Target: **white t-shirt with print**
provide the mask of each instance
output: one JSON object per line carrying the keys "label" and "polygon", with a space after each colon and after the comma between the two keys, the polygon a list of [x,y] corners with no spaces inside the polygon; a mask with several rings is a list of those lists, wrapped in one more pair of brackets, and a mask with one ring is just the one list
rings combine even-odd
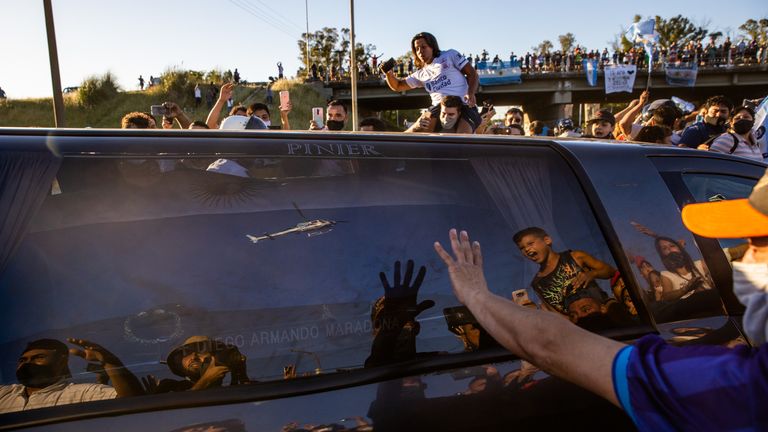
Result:
{"label": "white t-shirt with print", "polygon": [[468,84],[466,78],[460,70],[469,62],[460,53],[452,49],[442,51],[440,55],[434,58],[432,62],[419,69],[407,77],[405,81],[412,88],[424,87],[430,95],[433,105],[439,105],[443,97],[448,95],[462,97],[468,93]]}

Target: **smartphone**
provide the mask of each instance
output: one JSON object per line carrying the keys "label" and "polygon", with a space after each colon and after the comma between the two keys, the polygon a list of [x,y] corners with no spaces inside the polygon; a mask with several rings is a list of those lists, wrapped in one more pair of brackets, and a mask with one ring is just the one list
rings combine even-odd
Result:
{"label": "smartphone", "polygon": [[483,106],[480,112],[480,115],[482,115],[486,113],[492,109],[493,108],[493,104],[489,101],[484,101],[483,104]]}
{"label": "smartphone", "polygon": [[523,306],[529,306],[533,304],[529,297],[526,289],[520,289],[512,292],[512,300],[517,304]]}
{"label": "smartphone", "polygon": [[289,91],[285,90],[286,91],[280,91],[279,94],[280,102],[280,106],[286,106],[290,101],[289,95]]}
{"label": "smartphone", "polygon": [[314,120],[317,125],[318,128],[323,128],[324,124],[324,112],[322,107],[316,107],[312,108],[312,120]]}
{"label": "smartphone", "polygon": [[390,58],[380,66],[380,70],[384,73],[386,73],[391,70],[393,69],[396,64],[396,60],[394,58]]}
{"label": "smartphone", "polygon": [[168,116],[169,112],[168,113],[169,110],[163,105],[151,105],[150,108],[150,114],[153,116]]}

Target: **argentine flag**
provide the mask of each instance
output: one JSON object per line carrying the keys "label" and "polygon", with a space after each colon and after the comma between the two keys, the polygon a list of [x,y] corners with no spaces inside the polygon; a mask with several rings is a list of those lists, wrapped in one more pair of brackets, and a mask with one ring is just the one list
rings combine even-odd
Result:
{"label": "argentine flag", "polygon": [[586,74],[586,78],[589,86],[593,87],[597,86],[598,72],[598,61],[594,59],[593,60],[585,59],[582,60],[583,68]]}

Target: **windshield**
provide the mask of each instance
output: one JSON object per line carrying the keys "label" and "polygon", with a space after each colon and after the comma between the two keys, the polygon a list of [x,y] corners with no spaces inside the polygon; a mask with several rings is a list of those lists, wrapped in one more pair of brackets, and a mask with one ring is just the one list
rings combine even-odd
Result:
{"label": "windshield", "polygon": [[[513,241],[514,233],[534,225],[546,230],[555,251],[583,250],[615,269],[615,265],[573,173],[550,149],[521,148],[502,158],[430,159],[333,159],[240,157],[231,159],[207,157],[165,159],[65,158],[52,187],[0,280],[4,296],[0,312],[3,385],[17,382],[16,363],[29,342],[42,339],[67,340],[70,348],[84,348],[79,339],[103,346],[138,377],[154,376],[146,392],[189,390],[211,366],[227,366],[212,386],[259,382],[354,369],[395,360],[385,344],[377,348],[375,336],[389,331],[374,305],[385,293],[384,286],[402,282],[417,289],[418,317],[398,321],[398,333],[408,328],[418,354],[449,355],[495,345],[453,297],[445,268],[432,248],[435,241],[444,241],[450,227],[468,229],[483,245],[488,283],[500,295],[533,307],[544,307],[531,283],[539,267]],[[68,356],[73,382],[110,382],[76,355]],[[601,303],[614,297],[609,280],[596,280]],[[559,312],[575,321],[582,317],[561,300]]]}

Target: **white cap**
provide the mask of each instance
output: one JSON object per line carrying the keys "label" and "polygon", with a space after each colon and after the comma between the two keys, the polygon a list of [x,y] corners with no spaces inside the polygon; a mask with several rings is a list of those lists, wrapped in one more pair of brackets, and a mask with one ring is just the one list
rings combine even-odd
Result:
{"label": "white cap", "polygon": [[243,130],[264,129],[268,129],[265,123],[259,117],[251,116],[234,115],[228,117],[223,120],[219,128],[222,130]]}
{"label": "white cap", "polygon": [[206,171],[222,174],[236,176],[245,178],[249,178],[246,168],[234,161],[227,159],[218,159],[209,165]]}

